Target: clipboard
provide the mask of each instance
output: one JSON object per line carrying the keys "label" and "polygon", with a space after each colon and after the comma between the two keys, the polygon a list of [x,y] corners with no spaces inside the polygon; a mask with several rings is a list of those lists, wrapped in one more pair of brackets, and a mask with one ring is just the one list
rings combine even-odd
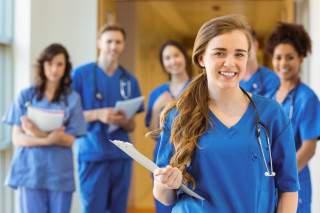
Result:
{"label": "clipboard", "polygon": [[[127,154],[133,159],[139,163],[147,169],[153,173],[155,169],[159,168],[156,164],[138,151],[131,143],[125,142],[118,140],[110,140],[111,142]],[[206,200],[187,187],[184,185],[182,183],[178,189],[189,195],[196,198],[203,200]]]}
{"label": "clipboard", "polygon": [[[141,96],[127,100],[117,101],[115,105],[114,110],[117,111],[120,109],[124,110],[126,114],[126,118],[129,119],[130,119],[134,116],[141,106],[142,105],[145,98],[144,96]],[[109,125],[108,132],[108,133],[112,133],[113,132],[119,128],[119,126],[113,125]]]}

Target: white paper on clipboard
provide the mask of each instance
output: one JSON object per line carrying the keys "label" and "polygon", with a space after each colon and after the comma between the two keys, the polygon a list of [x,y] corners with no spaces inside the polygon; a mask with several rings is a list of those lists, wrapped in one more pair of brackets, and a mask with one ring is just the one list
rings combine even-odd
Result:
{"label": "white paper on clipboard", "polygon": [[[153,173],[155,169],[159,168],[156,164],[138,151],[131,143],[125,142],[118,140],[109,140],[133,159],[139,163]],[[204,200],[206,199],[203,198],[187,187],[185,185],[181,184],[180,188],[178,189],[193,197]]]}
{"label": "white paper on clipboard", "polygon": [[[117,111],[121,109],[121,110],[125,111],[127,120],[128,119],[130,119],[134,116],[141,106],[145,98],[144,96],[140,96],[138,97],[126,100],[118,101],[116,102],[114,110]],[[114,125],[110,125],[109,124],[108,133],[112,133],[113,132],[119,128],[119,126]]]}

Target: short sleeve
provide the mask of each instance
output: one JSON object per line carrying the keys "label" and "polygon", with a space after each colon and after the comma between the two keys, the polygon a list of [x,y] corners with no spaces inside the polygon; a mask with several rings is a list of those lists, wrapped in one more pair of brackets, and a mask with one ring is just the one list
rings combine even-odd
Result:
{"label": "short sleeve", "polygon": [[153,93],[154,95],[153,91],[149,96],[148,106],[147,107],[147,111],[145,119],[145,124],[148,128],[149,127],[152,114],[152,110],[155,100]]}
{"label": "short sleeve", "polygon": [[72,80],[71,88],[77,92],[79,94],[81,94],[81,87],[82,89],[81,81],[81,77],[79,73],[78,69],[74,69],[76,70],[73,70],[71,74]]}
{"label": "short sleeve", "polygon": [[316,138],[320,139],[320,104],[318,99],[316,95],[311,96],[311,97],[301,109],[302,110],[300,119],[299,126],[300,137],[302,142],[311,139]]}
{"label": "short sleeve", "polygon": [[[133,90],[133,95],[132,99],[133,98],[141,96],[141,92],[137,79],[136,80],[133,76],[132,78],[133,84],[132,86]],[[144,104],[142,104],[137,113],[143,112],[144,110]]]}
{"label": "short sleeve", "polygon": [[81,103],[80,97],[78,94],[74,93],[73,93],[72,98],[72,100],[70,104],[70,115],[68,124],[66,127],[66,133],[73,135],[77,137],[86,135],[86,124],[83,113],[83,109]]}
{"label": "short sleeve", "polygon": [[291,122],[288,123],[280,134],[272,144],[272,153],[274,170],[276,174],[275,177],[276,187],[280,190],[284,192],[295,192],[300,189],[298,177],[297,165],[295,145],[294,140],[292,127]]}
{"label": "short sleeve", "polygon": [[27,95],[27,91],[25,90],[23,90],[19,95],[13,102],[9,107],[5,113],[2,119],[2,121],[10,125],[14,125],[21,126],[21,124],[20,117],[26,114],[27,109],[25,105],[26,105],[26,102],[31,100],[32,99],[28,100]]}

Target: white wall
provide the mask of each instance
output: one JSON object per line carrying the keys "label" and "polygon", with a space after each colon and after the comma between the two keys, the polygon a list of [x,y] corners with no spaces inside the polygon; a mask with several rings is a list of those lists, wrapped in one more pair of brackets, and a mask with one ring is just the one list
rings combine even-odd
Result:
{"label": "white wall", "polygon": [[[64,45],[70,54],[73,65],[76,66],[94,60],[96,55],[97,13],[97,1],[88,0],[56,0],[52,1],[44,0],[15,0],[14,49],[14,92],[16,96],[22,88],[28,87],[34,80],[33,70],[32,67],[40,53],[45,47],[54,42],[58,42]],[[78,194],[74,192],[72,207],[72,213],[80,212],[80,203]]]}
{"label": "white wall", "polygon": [[[312,53],[310,59],[310,66],[309,74],[310,74],[309,78],[310,80],[309,85],[317,94],[320,98],[320,82],[319,84],[320,76],[320,65],[319,61],[320,57],[320,29],[319,25],[320,15],[319,11],[320,7],[320,0],[309,0],[309,11],[310,17],[309,21],[310,25],[310,31],[309,31],[312,41]],[[316,154],[311,161],[309,165],[310,165],[312,184],[313,195],[312,199],[312,212],[316,213],[320,211],[320,165],[319,167],[320,159],[320,145],[318,140]]]}

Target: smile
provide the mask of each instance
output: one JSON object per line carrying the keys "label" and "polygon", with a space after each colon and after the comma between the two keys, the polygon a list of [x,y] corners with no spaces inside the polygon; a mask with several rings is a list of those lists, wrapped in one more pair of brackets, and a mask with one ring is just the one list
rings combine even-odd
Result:
{"label": "smile", "polygon": [[236,73],[232,72],[219,72],[220,74],[228,77],[232,77],[236,75]]}

